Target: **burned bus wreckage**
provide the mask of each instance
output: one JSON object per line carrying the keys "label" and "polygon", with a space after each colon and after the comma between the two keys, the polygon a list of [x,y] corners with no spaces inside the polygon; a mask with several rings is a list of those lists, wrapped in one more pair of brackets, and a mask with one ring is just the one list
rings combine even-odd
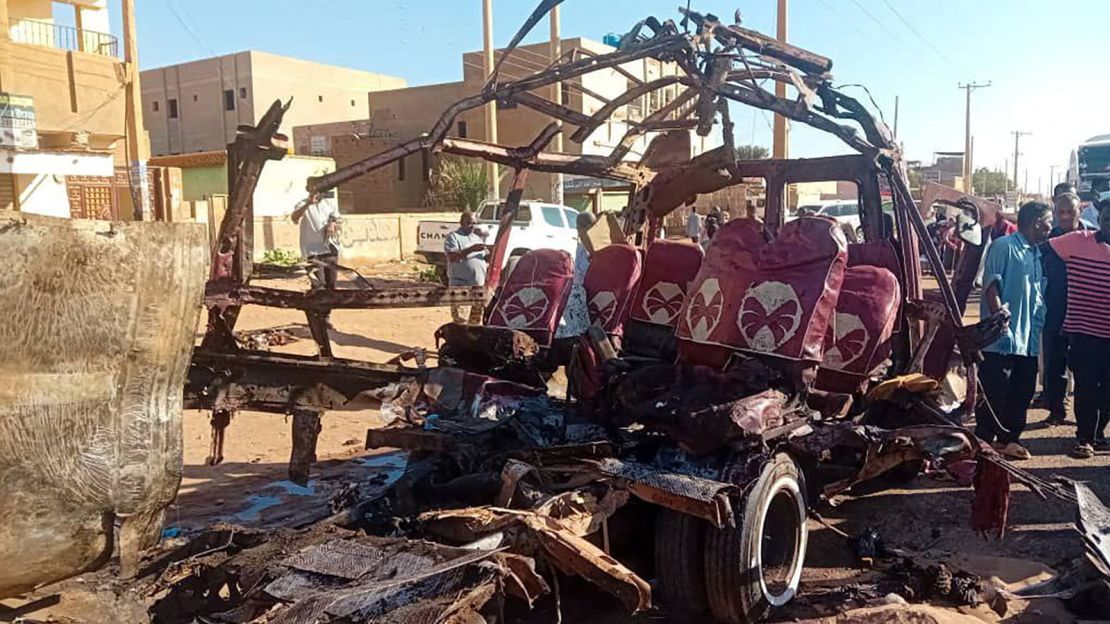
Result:
{"label": "burned bus wreckage", "polygon": [[[328,190],[421,150],[485,159],[512,169],[512,184],[501,218],[510,223],[530,170],[622,180],[632,185],[620,230],[595,249],[585,284],[592,328],[569,346],[553,340],[572,283],[572,259],[562,251],[532,250],[502,275],[508,226],[497,233],[486,286],[468,289],[361,279],[356,287],[298,292],[251,285],[246,222],[252,190],[265,163],[286,153],[278,128],[287,105],[276,103],[256,127],[243,127],[228,153],[233,192],[219,235],[205,295],[207,333],[193,354],[184,393],[185,406],[213,411],[212,463],[221,461],[224,430],[238,409],[293,415],[290,478],[307,482],[323,413],[378,404],[393,424],[367,430],[366,447],[408,450],[406,473],[384,493],[347,496],[328,520],[301,530],[262,531],[219,526],[148,565],[164,586],[152,613],[162,621],[281,622],[478,622],[508,595],[527,604],[558,588],[558,574],[579,576],[614,596],[632,613],[652,607],[705,613],[722,622],[752,622],[790,601],[798,591],[807,544],[807,518],[824,500],[893,470],[947,469],[974,487],[971,524],[983,534],[1005,530],[1011,482],[1075,503],[1076,489],[1040,479],[1005,462],[965,426],[975,410],[991,413],[973,381],[980,350],[1004,330],[1006,311],[969,327],[909,190],[898,147],[886,126],[831,83],[831,60],[708,15],[683,8],[681,23],[646,18],[624,36],[616,52],[594,55],[571,52],[534,75],[502,82],[496,68],[481,92],[450,105],[428,133],[308,183],[309,192]],[[483,326],[446,325],[437,332],[438,354],[415,350],[383,365],[333,357],[323,312],[336,308],[419,307],[463,302],[486,304]],[[736,101],[832,133],[857,152],[853,155],[791,160],[737,160],[729,105]],[[655,238],[661,218],[696,198],[746,179],[763,178],[767,194],[765,222],[734,219],[723,226],[706,252],[693,245]],[[235,322],[244,304],[303,309],[320,355],[312,358],[242,348],[235,339]],[[628,74],[631,88],[588,116],[543,98],[544,89],[647,57],[676,65],[678,74],[644,82]],[[819,216],[784,220],[788,183],[849,180],[859,188],[864,241],[849,244],[840,228]],[[496,102],[512,102],[553,120],[528,146],[505,146],[446,136],[460,112]],[[631,128],[608,157],[547,152],[557,132],[581,144],[629,101],[680,84],[678,97]],[[648,561],[620,561],[610,547],[624,526]],[[707,136],[719,126],[724,146],[690,159],[689,130]],[[511,42],[510,52],[560,0],[543,0]],[[563,363],[570,383],[566,399],[551,396],[545,380]],[[937,293],[922,293],[922,253],[939,282]],[[1095,536],[1105,510],[1083,490]],[[634,141],[654,137],[640,161],[627,159]],[[1088,549],[1106,565],[1110,546],[1089,537]],[[763,85],[785,82],[797,99],[780,99]]]}

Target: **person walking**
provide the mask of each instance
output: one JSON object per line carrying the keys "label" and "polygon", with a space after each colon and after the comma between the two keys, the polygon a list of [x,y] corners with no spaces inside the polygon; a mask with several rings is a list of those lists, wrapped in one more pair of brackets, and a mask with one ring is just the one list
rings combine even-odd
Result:
{"label": "person walking", "polygon": [[[302,258],[309,264],[307,272],[312,289],[334,289],[336,285],[338,263],[340,248],[339,236],[342,219],[333,191],[325,193],[314,193],[296,205],[290,216],[293,223],[299,225],[299,240]],[[333,329],[330,319],[331,310],[327,310],[323,315],[323,319],[328,329]]]}
{"label": "person walking", "polygon": [[1107,423],[1110,418],[1110,324],[1106,317],[1110,304],[1110,199],[1099,203],[1098,230],[1078,230],[1049,240],[1049,253],[1055,254],[1065,263],[1067,272],[1067,307],[1062,330],[1069,340],[1067,360],[1075,381],[1075,404],[1077,444],[1071,456],[1081,459],[1088,459],[1094,456],[1096,449],[1109,450],[1105,435]]}
{"label": "person walking", "polygon": [[1007,329],[998,340],[984,349],[978,376],[991,410],[980,408],[976,418],[976,435],[1011,459],[1029,459],[1032,455],[1019,442],[1026,425],[1028,408],[1036,389],[1040,336],[1044,321],[1043,268],[1038,244],[1046,239],[1051,229],[1051,208],[1042,202],[1028,202],[1019,209],[1017,232],[998,239],[991,244],[984,263],[983,290],[980,315],[984,319],[1007,307],[1011,316]]}
{"label": "person walking", "polygon": [[[1042,243],[1042,257],[1044,262],[1046,313],[1041,345],[1042,365],[1043,404],[1050,413],[1044,424],[1048,426],[1063,425],[1067,419],[1067,361],[1068,341],[1062,330],[1067,308],[1067,266],[1060,256],[1052,251],[1047,243]],[[1066,184],[1057,185],[1053,202],[1055,225],[1049,235],[1049,240],[1079,230],[1087,229],[1079,219],[1080,199],[1074,188]]]}
{"label": "person walking", "polygon": [[687,219],[686,232],[692,243],[699,243],[702,235],[702,220],[694,207],[690,207],[690,212]]}
{"label": "person walking", "polygon": [[[458,228],[444,238],[444,249],[447,260],[448,282],[450,286],[476,286],[485,284],[488,260],[488,247],[485,242],[485,236],[475,228],[474,214],[468,211],[461,214]],[[479,304],[470,304],[468,316],[464,311],[468,307],[464,304],[452,304],[451,311],[454,322],[460,324],[468,323],[474,325],[482,325],[483,306]]]}
{"label": "person walking", "polygon": [[715,205],[707,214],[704,221],[704,235],[701,242],[703,249],[707,249],[717,231],[723,223],[722,210]]}

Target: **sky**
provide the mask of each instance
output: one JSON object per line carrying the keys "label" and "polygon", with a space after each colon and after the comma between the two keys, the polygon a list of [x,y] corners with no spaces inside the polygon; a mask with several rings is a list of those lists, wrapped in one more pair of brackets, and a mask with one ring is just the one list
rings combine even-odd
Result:
{"label": "sky", "polygon": [[[790,0],[788,41],[832,58],[835,85],[865,85],[887,122],[893,126],[896,96],[899,100],[898,131],[907,159],[932,162],[936,151],[963,151],[965,94],[959,83],[992,83],[972,94],[972,128],[975,166],[1001,170],[1014,153],[1013,130],[1032,133],[1021,138],[1018,180],[1032,191],[1047,188],[1052,165],[1059,179],[1074,147],[1093,135],[1110,133],[1110,81],[1106,81],[1105,49],[1100,45],[1110,13],[1110,2],[1091,0]],[[411,86],[459,80],[462,76],[461,53],[481,48],[481,0],[141,0],[136,2],[141,67],[146,69],[214,55],[253,49],[404,77]],[[565,0],[562,10],[563,37],[581,36],[598,40],[610,32],[622,33],[648,15],[677,21],[679,0]],[[745,26],[773,34],[776,0],[693,0],[692,8],[730,20],[739,6]],[[536,0],[494,0],[494,44],[504,47],[536,4]],[[819,156],[850,152],[835,137],[796,124],[791,134],[791,157]],[[734,111],[737,142],[771,145],[770,116],[745,107]],[[526,42],[546,40],[548,24],[544,20]],[[845,87],[845,92],[869,103],[868,96],[860,87]],[[119,31],[118,9],[113,16],[113,30]]]}

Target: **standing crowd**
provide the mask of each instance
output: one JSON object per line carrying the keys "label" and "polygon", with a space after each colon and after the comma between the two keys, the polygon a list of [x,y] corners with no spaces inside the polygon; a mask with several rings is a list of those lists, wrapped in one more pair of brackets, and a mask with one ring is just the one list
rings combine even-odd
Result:
{"label": "standing crowd", "polygon": [[1028,202],[1019,209],[1016,232],[995,238],[984,253],[980,317],[987,317],[1006,307],[1010,314],[1009,326],[998,340],[986,348],[978,376],[987,401],[976,414],[976,434],[1011,459],[1028,459],[1031,455],[1021,441],[1040,375],[1043,380],[1042,402],[1050,414],[1044,425],[1067,424],[1069,371],[1074,384],[1076,444],[1071,456],[1089,460],[1097,450],[1110,450],[1105,434],[1110,412],[1110,248],[1110,198],[1095,204],[1097,226],[1087,225],[1080,217],[1080,198],[1072,185],[1060,184],[1054,190],[1053,207],[1040,202]]}

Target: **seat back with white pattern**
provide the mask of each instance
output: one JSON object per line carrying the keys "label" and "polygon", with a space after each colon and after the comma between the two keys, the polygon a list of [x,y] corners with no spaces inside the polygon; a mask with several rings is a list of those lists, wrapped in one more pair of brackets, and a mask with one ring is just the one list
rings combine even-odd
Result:
{"label": "seat back with white pattern", "polygon": [[641,256],[636,247],[626,244],[613,244],[596,251],[591,258],[589,267],[584,278],[583,287],[586,292],[587,308],[591,324],[599,327],[610,335],[621,335],[625,321],[628,317],[633,297],[641,277]]}
{"label": "seat back with white pattern", "polygon": [[679,351],[682,358],[691,363],[713,366],[724,366],[738,345],[736,319],[745,292],[756,276],[758,253],[769,242],[761,224],[753,220],[735,219],[723,225],[715,235],[696,276],[688,288],[686,298],[677,320],[676,333],[679,339]]}
{"label": "seat back with white pattern", "polygon": [[[706,346],[773,356],[792,361],[816,364],[822,360],[826,333],[834,313],[847,259],[847,241],[839,226],[827,219],[804,217],[785,223],[774,241],[759,246],[757,239],[729,241],[714,240],[687,304],[678,334],[691,346]],[[682,356],[697,363],[722,364],[720,350],[707,357],[703,350],[683,345]]]}
{"label": "seat back with white pattern", "polygon": [[568,252],[552,249],[541,249],[527,252],[522,256],[505,282],[486,322],[487,326],[519,330],[529,335],[542,346],[549,346],[554,335],[555,328],[565,309],[573,277],[573,262]]}
{"label": "seat back with white pattern", "polygon": [[699,245],[680,241],[656,240],[648,247],[645,257],[642,278],[633,300],[630,316],[634,320],[655,325],[675,327],[690,284],[696,277],[704,258],[704,253]]}
{"label": "seat back with white pattern", "polygon": [[890,357],[892,351],[891,336],[897,319],[901,296],[900,284],[894,274],[886,268],[859,264],[846,269],[835,311],[835,316],[827,331],[825,354],[817,375],[816,388],[830,392],[849,393],[862,391],[869,377],[877,367]]}
{"label": "seat back with white pattern", "polygon": [[857,392],[865,388],[867,380],[892,353],[892,334],[900,331],[901,282],[898,277],[902,271],[901,262],[896,248],[888,239],[848,245],[848,267],[837,305],[836,317],[828,332],[826,354],[818,373],[816,385],[818,389],[834,392]]}

